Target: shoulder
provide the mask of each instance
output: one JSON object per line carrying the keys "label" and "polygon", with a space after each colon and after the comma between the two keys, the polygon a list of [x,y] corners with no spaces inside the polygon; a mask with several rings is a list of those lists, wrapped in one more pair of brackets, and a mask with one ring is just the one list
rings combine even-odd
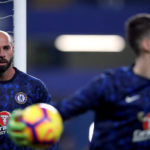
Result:
{"label": "shoulder", "polygon": [[128,66],[124,66],[120,67],[111,69],[105,70],[103,74],[104,74],[108,77],[120,77],[125,75],[129,73],[130,71],[130,67]]}
{"label": "shoulder", "polygon": [[102,82],[107,83],[112,82],[110,83],[116,82],[116,80],[118,81],[123,79],[127,77],[128,73],[129,75],[131,71],[130,72],[130,67],[128,66],[123,66],[121,67],[109,69],[104,70],[104,71],[94,78],[94,80],[99,81],[104,81]]}
{"label": "shoulder", "polygon": [[44,85],[43,81],[42,81],[38,78],[27,73],[25,73],[21,71],[16,68],[15,68],[17,76],[18,76],[18,80],[21,80],[22,82],[26,82],[38,85]]}

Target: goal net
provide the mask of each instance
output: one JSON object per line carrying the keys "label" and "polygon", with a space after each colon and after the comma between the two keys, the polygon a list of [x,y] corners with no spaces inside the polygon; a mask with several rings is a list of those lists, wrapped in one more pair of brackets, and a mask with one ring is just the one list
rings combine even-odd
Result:
{"label": "goal net", "polygon": [[19,69],[24,72],[26,72],[26,54],[27,56],[26,47],[26,0],[0,0],[0,30],[3,30],[7,32],[14,37],[15,54],[14,59],[14,66],[15,66]]}

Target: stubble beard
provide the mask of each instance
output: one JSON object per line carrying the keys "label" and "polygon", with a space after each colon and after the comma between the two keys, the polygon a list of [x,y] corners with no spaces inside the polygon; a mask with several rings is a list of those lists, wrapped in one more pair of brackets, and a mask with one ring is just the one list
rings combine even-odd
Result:
{"label": "stubble beard", "polygon": [[0,74],[2,74],[6,71],[7,71],[8,68],[12,65],[13,61],[13,56],[10,60],[10,62],[9,60],[5,66],[0,66]]}

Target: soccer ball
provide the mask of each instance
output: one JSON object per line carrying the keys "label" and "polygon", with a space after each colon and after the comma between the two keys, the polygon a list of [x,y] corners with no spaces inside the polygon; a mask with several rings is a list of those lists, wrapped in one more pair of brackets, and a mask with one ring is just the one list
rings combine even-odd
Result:
{"label": "soccer ball", "polygon": [[58,142],[58,140],[59,140],[63,130],[63,122],[61,117],[59,113],[53,106],[44,103],[40,103],[38,104],[34,104],[27,107],[23,110],[22,119],[20,120],[26,124],[26,127],[24,131],[28,138],[28,142],[31,144],[29,146],[33,147],[44,148],[49,147]]}

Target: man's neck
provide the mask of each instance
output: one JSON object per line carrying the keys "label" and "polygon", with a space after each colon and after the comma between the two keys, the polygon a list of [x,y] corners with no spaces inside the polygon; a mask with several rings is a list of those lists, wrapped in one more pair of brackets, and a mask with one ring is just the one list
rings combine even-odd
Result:
{"label": "man's neck", "polygon": [[133,72],[136,74],[146,78],[150,79],[150,55],[145,55],[141,57],[139,57],[137,58],[135,64],[135,66],[133,68]]}
{"label": "man's neck", "polygon": [[15,69],[11,66],[5,71],[6,72],[0,73],[0,81],[7,81],[13,78],[13,77],[15,73]]}

